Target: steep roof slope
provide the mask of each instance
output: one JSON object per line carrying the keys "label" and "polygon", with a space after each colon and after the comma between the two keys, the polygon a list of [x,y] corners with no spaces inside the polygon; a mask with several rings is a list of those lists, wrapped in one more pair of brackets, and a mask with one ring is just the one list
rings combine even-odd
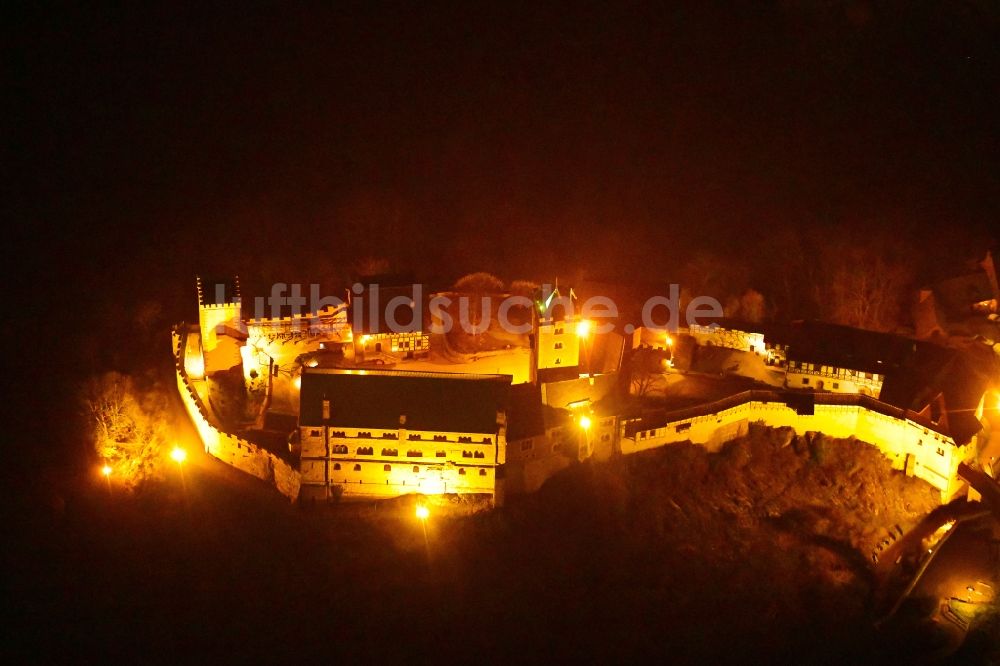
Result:
{"label": "steep roof slope", "polygon": [[[327,425],[352,428],[397,429],[405,416],[405,429],[448,432],[492,433],[497,431],[497,411],[507,411],[510,399],[510,376],[388,371],[360,371],[321,369],[306,369],[302,377],[300,401],[300,424],[306,426]],[[323,419],[323,400],[330,401],[330,419]]]}

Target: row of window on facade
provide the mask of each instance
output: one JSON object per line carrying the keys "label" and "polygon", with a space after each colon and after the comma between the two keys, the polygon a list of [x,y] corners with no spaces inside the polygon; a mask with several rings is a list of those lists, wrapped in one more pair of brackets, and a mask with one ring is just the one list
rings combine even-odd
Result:
{"label": "row of window on facade", "polygon": [[425,337],[419,337],[421,338],[409,339],[405,339],[393,342],[392,347],[393,351],[416,349],[416,350],[429,348],[429,340]]}
{"label": "row of window on facade", "polygon": [[[382,439],[398,439],[398,433],[390,431],[384,431],[381,436]],[[408,436],[408,441],[423,441],[424,439],[422,435],[418,433],[410,433]],[[368,439],[372,439],[372,433],[368,431],[361,431],[356,434],[356,438]],[[473,436],[459,436],[456,442],[463,443],[473,443]],[[441,442],[445,442],[449,441],[447,435],[434,435],[431,441]],[[346,431],[331,431],[331,437],[347,438]],[[310,434],[311,437],[320,437],[323,432],[319,429],[311,429]],[[487,436],[482,438],[481,443],[488,444],[492,444],[491,438]]]}
{"label": "row of window on facade", "polygon": [[[945,452],[944,448],[940,447],[936,447],[936,453],[941,456],[945,456]],[[917,444],[918,446],[922,446],[923,444],[923,440],[921,439],[922,440],[918,440]],[[927,434],[926,432],[925,430],[925,434]]]}
{"label": "row of window on facade", "polygon": [[[520,451],[525,452],[530,451],[534,449],[534,439],[528,439],[521,442],[520,447]],[[561,447],[559,442],[554,442],[551,446],[552,453],[556,453],[560,451]]]}
{"label": "row of window on facade", "polygon": [[[359,472],[362,471],[362,466],[359,462],[353,465],[353,471]],[[383,472],[391,472],[393,467],[389,464],[385,464],[383,467]],[[334,463],[333,468],[334,471],[341,471],[342,467],[341,463]],[[420,472],[420,466],[412,466],[412,473],[416,474]],[[487,476],[487,469],[479,469],[479,476]],[[460,467],[458,474],[463,476],[467,474],[466,469]]]}
{"label": "row of window on facade", "polygon": [[789,361],[788,363],[789,369],[797,369],[804,372],[813,372],[821,374],[836,376],[843,378],[851,377],[852,378],[856,377],[860,379],[877,381],[879,376],[875,373],[869,373],[831,366],[822,365],[805,362]]}
{"label": "row of window on facade", "polygon": [[[479,459],[485,459],[485,453],[481,451],[476,451],[462,450],[462,458]],[[335,445],[331,448],[332,454],[337,454],[344,455],[349,453],[349,448],[345,445]],[[366,455],[370,456],[375,455],[375,451],[373,447],[360,447],[356,449],[356,455]],[[395,457],[399,456],[399,450],[394,448],[383,448],[381,451],[381,456],[390,457]],[[424,451],[412,449],[405,452],[406,457],[420,458],[424,457]],[[439,458],[443,458],[447,457],[447,452],[443,450],[437,450],[434,455]]]}
{"label": "row of window on facade", "polygon": [[[805,377],[803,378],[802,379],[802,384],[805,385],[810,385],[810,378],[806,377]],[[838,389],[841,387],[840,386],[839,382],[832,382],[832,388],[834,389]],[[819,383],[822,384],[822,382]]]}

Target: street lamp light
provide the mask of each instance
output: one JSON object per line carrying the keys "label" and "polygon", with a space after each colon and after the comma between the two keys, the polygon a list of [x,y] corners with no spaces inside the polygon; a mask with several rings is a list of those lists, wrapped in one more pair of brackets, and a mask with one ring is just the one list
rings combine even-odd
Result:
{"label": "street lamp light", "polygon": [[418,504],[415,511],[416,517],[421,521],[426,521],[429,516],[429,510],[426,506],[422,504]]}
{"label": "street lamp light", "polygon": [[579,424],[581,428],[585,431],[589,430],[592,424],[590,417],[586,415],[581,415],[579,419]]}
{"label": "street lamp light", "polygon": [[110,466],[106,464],[101,468],[101,472],[104,477],[109,477],[113,471],[111,466]]}
{"label": "street lamp light", "polygon": [[586,340],[590,337],[592,325],[589,320],[582,320],[577,323],[575,332],[580,339],[580,344],[586,353],[587,376],[590,377],[592,373],[590,365],[590,357],[589,348],[587,347]]}
{"label": "street lamp light", "polygon": [[187,455],[186,451],[182,448],[176,445],[171,452],[170,456],[176,463],[181,464],[185,462]]}

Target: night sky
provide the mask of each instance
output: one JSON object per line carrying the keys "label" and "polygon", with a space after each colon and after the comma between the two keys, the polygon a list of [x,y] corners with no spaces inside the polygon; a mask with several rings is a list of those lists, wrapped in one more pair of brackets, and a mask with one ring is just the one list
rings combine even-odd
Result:
{"label": "night sky", "polygon": [[174,320],[193,316],[193,275],[239,275],[255,294],[274,281],[321,281],[328,290],[341,286],[358,256],[379,256],[430,281],[448,282],[471,270],[488,269],[507,279],[556,277],[674,279],[691,254],[706,251],[734,260],[768,256],[771,233],[833,225],[931,242],[945,252],[960,236],[990,233],[1000,201],[1000,5],[990,2],[918,3],[804,2],[716,4],[699,2],[668,7],[508,4],[486,9],[470,2],[422,9],[378,3],[335,3],[335,7],[246,7],[231,13],[201,8],[23,8],[5,20],[7,107],[5,200],[17,264],[38,275],[20,296],[61,299],[68,319],[97,312],[92,303],[158,300]]}

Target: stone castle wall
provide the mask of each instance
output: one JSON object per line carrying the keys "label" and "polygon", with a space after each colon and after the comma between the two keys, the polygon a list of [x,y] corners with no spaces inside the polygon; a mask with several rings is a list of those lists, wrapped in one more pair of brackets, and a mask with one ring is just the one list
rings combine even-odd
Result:
{"label": "stone castle wall", "polygon": [[960,447],[952,440],[907,417],[905,412],[880,403],[864,396],[838,396],[841,400],[831,399],[827,404],[815,403],[811,414],[802,413],[780,399],[780,393],[768,398],[750,391],[722,401],[667,415],[656,427],[645,428],[639,420],[622,422],[620,436],[620,453],[629,454],[687,440],[716,452],[727,441],[747,433],[750,422],[760,422],[771,427],[792,427],[799,436],[809,432],[821,432],[835,438],[855,438],[874,445],[892,462],[893,466],[927,482],[940,491],[943,502],[950,500],[962,486],[957,474],[958,464],[974,455],[975,441]]}
{"label": "stone castle wall", "polygon": [[186,410],[197,430],[207,453],[239,470],[267,482],[292,501],[296,501],[299,495],[300,477],[298,471],[273,454],[248,441],[230,433],[225,432],[213,425],[209,417],[209,411],[194,384],[197,380],[189,378],[184,366],[185,350],[187,339],[186,334],[175,331],[173,335],[176,380],[179,393]]}

